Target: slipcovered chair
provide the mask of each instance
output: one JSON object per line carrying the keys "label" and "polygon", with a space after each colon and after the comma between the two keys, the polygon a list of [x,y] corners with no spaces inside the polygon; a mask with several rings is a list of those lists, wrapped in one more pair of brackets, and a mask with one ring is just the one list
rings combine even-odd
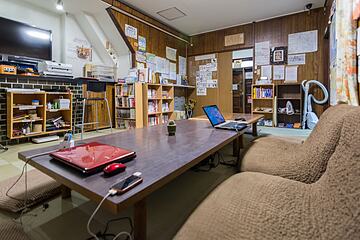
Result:
{"label": "slipcovered chair", "polygon": [[338,145],[330,158],[325,172],[318,181],[312,184],[308,184],[279,177],[260,173],[247,172],[237,174],[223,183],[212,192],[191,215],[174,238],[178,240],[245,239],[325,239],[360,239],[360,111],[355,114],[348,114],[344,120]]}
{"label": "slipcovered chair", "polygon": [[240,171],[243,172],[259,172],[274,175],[307,183],[312,183],[318,180],[326,169],[328,160],[334,151],[339,139],[341,126],[348,112],[359,110],[360,108],[342,104],[330,108],[323,113],[317,125],[308,138],[304,143],[296,143],[283,138],[269,137],[264,137],[254,141],[243,154]]}

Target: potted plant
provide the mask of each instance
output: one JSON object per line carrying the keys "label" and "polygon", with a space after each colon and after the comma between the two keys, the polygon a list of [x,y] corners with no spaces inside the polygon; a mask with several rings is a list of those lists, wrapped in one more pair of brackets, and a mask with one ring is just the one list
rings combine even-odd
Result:
{"label": "potted plant", "polygon": [[176,132],[176,125],[175,121],[171,120],[170,120],[167,125],[168,132],[169,136],[174,136]]}

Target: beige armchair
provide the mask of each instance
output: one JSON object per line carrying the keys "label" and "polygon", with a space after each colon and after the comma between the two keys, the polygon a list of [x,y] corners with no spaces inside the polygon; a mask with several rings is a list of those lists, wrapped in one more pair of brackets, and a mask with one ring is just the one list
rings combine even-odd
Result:
{"label": "beige armchair", "polygon": [[176,240],[204,240],[219,239],[223,240],[246,239],[340,239],[360,239],[360,109],[354,114],[346,114],[344,122],[339,127],[341,131],[337,147],[330,158],[325,172],[318,181],[312,184],[308,184],[279,177],[258,173],[246,172],[235,175],[223,183],[208,196],[194,212],[175,236]]}
{"label": "beige armchair", "polygon": [[304,143],[297,143],[284,139],[273,137],[265,137],[254,141],[243,155],[241,166],[241,172],[259,172],[274,175],[307,183],[312,183],[319,179],[325,170],[329,159],[334,151],[339,139],[341,126],[345,118],[345,114],[349,112],[358,110],[358,108],[342,104],[329,108],[320,118],[319,123]]}

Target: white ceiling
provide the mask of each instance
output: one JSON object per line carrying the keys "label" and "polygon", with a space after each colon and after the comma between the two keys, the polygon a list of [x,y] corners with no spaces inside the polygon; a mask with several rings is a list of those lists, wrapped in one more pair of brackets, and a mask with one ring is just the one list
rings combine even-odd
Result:
{"label": "white ceiling", "polygon": [[[323,7],[325,0],[146,0],[124,0],[124,2],[134,7],[188,35],[194,35],[200,33],[221,29],[228,27],[252,22],[297,12],[304,10],[306,4],[313,3],[313,8]],[[168,22],[165,18],[158,15],[157,12],[167,9],[172,7],[176,7],[188,16]]]}

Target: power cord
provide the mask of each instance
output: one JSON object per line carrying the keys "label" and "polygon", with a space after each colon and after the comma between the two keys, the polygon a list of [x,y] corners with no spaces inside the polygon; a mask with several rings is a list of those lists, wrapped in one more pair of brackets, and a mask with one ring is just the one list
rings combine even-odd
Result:
{"label": "power cord", "polygon": [[[87,230],[90,235],[96,240],[100,240],[98,236],[94,233],[91,231],[90,226],[91,222],[102,205],[105,201],[105,200],[111,196],[113,196],[117,194],[117,191],[113,189],[110,189],[109,191],[101,201],[92,214],[89,219],[87,225]],[[119,233],[112,239],[114,240],[118,239],[120,236],[124,235],[128,237],[130,239],[128,240],[132,240],[132,237],[130,233],[124,231]]]}

